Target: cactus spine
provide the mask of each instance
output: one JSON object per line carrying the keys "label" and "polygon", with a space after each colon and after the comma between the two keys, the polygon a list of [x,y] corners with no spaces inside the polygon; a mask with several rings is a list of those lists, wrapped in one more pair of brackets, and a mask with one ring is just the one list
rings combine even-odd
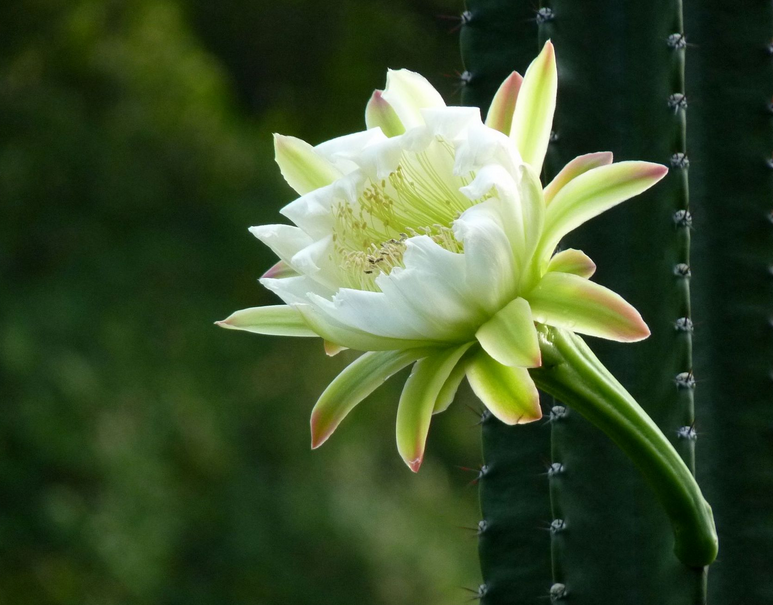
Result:
{"label": "cactus spine", "polygon": [[699,476],[713,505],[722,542],[722,555],[710,571],[709,602],[713,604],[773,603],[773,578],[766,553],[773,551],[773,473],[773,403],[771,399],[773,371],[773,187],[773,116],[770,105],[773,94],[773,4],[769,2],[727,3],[720,0],[685,2],[689,41],[688,95],[696,100],[690,110],[690,140],[695,217],[694,291],[697,331],[696,350],[701,443],[698,453]]}

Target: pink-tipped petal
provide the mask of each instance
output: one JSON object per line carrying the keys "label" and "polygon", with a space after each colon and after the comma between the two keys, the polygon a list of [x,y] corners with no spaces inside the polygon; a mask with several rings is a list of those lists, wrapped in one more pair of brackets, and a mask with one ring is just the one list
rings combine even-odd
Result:
{"label": "pink-tipped petal", "polygon": [[556,246],[565,235],[592,218],[629,199],[642,193],[660,181],[668,171],[667,167],[657,164],[638,161],[624,161],[594,168],[574,178],[559,190],[546,210],[544,229],[537,255],[547,263]]}
{"label": "pink-tipped petal", "polygon": [[417,472],[423,460],[426,441],[433,412],[440,392],[461,358],[470,347],[472,343],[460,347],[439,350],[415,364],[402,392],[398,408],[396,428],[397,447],[402,458],[412,471]]}
{"label": "pink-tipped petal", "polygon": [[315,337],[320,336],[311,329],[296,308],[285,305],[268,306],[249,308],[237,311],[224,320],[215,322],[219,327],[267,335],[305,337]]}
{"label": "pink-tipped petal", "polygon": [[368,129],[379,127],[387,137],[392,137],[400,135],[405,132],[405,127],[392,107],[383,96],[383,91],[375,90],[370,99],[366,107],[365,117],[366,125]]}
{"label": "pink-tipped petal", "polygon": [[547,270],[550,272],[570,273],[589,280],[596,271],[596,265],[593,260],[580,250],[572,249],[567,249],[554,255],[549,262]]}
{"label": "pink-tipped petal", "polygon": [[408,461],[407,464],[412,472],[417,473],[420,469],[421,465],[423,461],[423,457],[412,461]]}
{"label": "pink-tipped petal", "polygon": [[494,416],[506,424],[511,425],[528,423],[538,420],[542,417],[538,391],[526,368],[506,367],[489,356],[484,350],[480,350],[471,360],[467,367],[467,376],[474,393]]}
{"label": "pink-tipped petal", "polygon": [[524,78],[517,72],[513,72],[510,76],[503,81],[493,99],[488,111],[485,122],[486,126],[497,130],[509,136],[511,132],[512,123],[518,95]]}
{"label": "pink-tipped petal", "polygon": [[635,342],[647,338],[650,334],[649,329],[636,309],[613,291],[575,275],[564,273],[547,273],[535,289],[527,295],[535,321],[583,334],[621,342]]}
{"label": "pink-tipped petal", "polygon": [[524,162],[530,165],[536,173],[540,174],[549,142],[555,110],[557,89],[557,68],[554,48],[551,42],[547,41],[541,52],[528,68],[518,95],[518,101],[515,107],[510,135],[517,147]]}
{"label": "pink-tipped petal", "polygon": [[295,276],[299,274],[285,261],[279,261],[261,276],[261,278],[278,279]]}
{"label": "pink-tipped petal", "polygon": [[412,348],[411,350],[374,352],[365,353],[344,369],[323,392],[312,411],[310,423],[311,429],[311,448],[316,449],[326,441],[352,409],[395,373],[428,353]]}
{"label": "pink-tipped petal", "polygon": [[565,166],[545,188],[544,193],[545,204],[549,205],[552,200],[561,188],[574,178],[594,168],[611,164],[613,160],[613,154],[610,152],[599,152],[595,153],[591,153],[576,157]]}

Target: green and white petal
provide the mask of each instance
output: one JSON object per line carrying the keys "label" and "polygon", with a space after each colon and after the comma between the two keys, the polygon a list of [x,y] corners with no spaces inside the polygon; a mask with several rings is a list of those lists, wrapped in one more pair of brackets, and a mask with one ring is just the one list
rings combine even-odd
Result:
{"label": "green and white petal", "polygon": [[341,172],[333,166],[330,162],[315,151],[314,147],[300,139],[294,137],[274,134],[275,159],[280,168],[281,173],[289,185],[301,195],[305,194],[332,183],[342,176]]}
{"label": "green and white petal", "polygon": [[386,86],[382,96],[393,108],[406,130],[423,125],[424,121],[421,114],[421,109],[431,107],[444,107],[445,103],[442,97],[432,85],[420,74],[404,69],[388,71]]}
{"label": "green and white petal", "polygon": [[541,365],[541,357],[537,332],[528,302],[522,298],[516,298],[480,327],[475,336],[483,348],[493,359],[506,366],[523,367],[537,367]]}
{"label": "green and white petal", "polygon": [[426,350],[413,349],[402,351],[369,352],[362,355],[342,371],[323,392],[313,409],[311,416],[311,449],[317,449],[326,441],[352,409],[394,374],[427,354]]}
{"label": "green and white petal", "polygon": [[218,326],[229,329],[240,330],[259,334],[268,335],[302,337],[315,337],[319,336],[307,324],[300,313],[293,307],[285,305],[277,305],[243,309],[235,312],[224,320],[215,322]]}
{"label": "green and white petal", "polygon": [[468,380],[475,394],[496,418],[508,425],[522,424],[539,420],[542,416],[538,391],[527,369],[502,365],[481,349],[470,361],[467,366],[467,374]]}
{"label": "green and white petal", "polygon": [[570,161],[553,179],[545,188],[544,193],[545,204],[549,205],[552,200],[558,192],[562,188],[573,179],[582,174],[594,168],[611,164],[613,160],[613,154],[610,152],[597,152],[579,156]]}
{"label": "green and white petal", "polygon": [[557,71],[554,48],[549,40],[539,55],[527,69],[518,96],[518,101],[515,108],[510,135],[515,142],[523,161],[529,164],[538,175],[541,171],[549,141],[556,104],[557,84]]}
{"label": "green and white petal", "polygon": [[429,428],[435,406],[441,391],[460,359],[471,345],[471,343],[459,347],[437,351],[416,363],[403,389],[398,408],[396,428],[397,447],[402,458],[413,472],[418,472],[422,462]]}
{"label": "green and white petal", "polygon": [[466,374],[467,364],[467,357],[463,356],[458,362],[446,380],[436,400],[433,414],[445,412],[454,400],[456,396],[458,389],[462,382]]}
{"label": "green and white petal", "polygon": [[650,332],[638,311],[617,294],[606,288],[578,276],[566,273],[547,273],[536,288],[526,296],[530,304],[535,321],[586,335],[622,342],[633,342],[641,340],[649,336]]}
{"label": "green and white petal", "polygon": [[544,231],[540,245],[541,256],[547,260],[555,247],[564,236],[584,223],[607,210],[647,190],[664,177],[668,170],[665,166],[647,162],[632,161],[616,163],[592,169],[574,178],[559,190],[547,208]]}
{"label": "green and white petal", "polygon": [[540,236],[544,228],[545,212],[543,193],[539,177],[532,167],[527,164],[521,164],[518,169],[519,189],[521,196],[521,203],[523,215],[525,247],[527,260],[532,258],[539,244]]}
{"label": "green and white petal", "polygon": [[365,116],[366,127],[369,129],[379,127],[387,137],[392,137],[400,135],[405,132],[405,128],[397,114],[390,104],[383,97],[383,91],[375,90],[372,95],[366,107]]}
{"label": "green and white petal", "polygon": [[593,260],[580,250],[572,249],[568,249],[557,253],[550,260],[547,269],[548,272],[556,272],[573,274],[583,278],[588,279],[596,272],[596,265]]}
{"label": "green and white petal", "polygon": [[517,72],[513,72],[510,76],[503,81],[493,99],[488,111],[486,118],[485,125],[501,132],[509,136],[511,131],[515,108],[519,92],[524,78]]}

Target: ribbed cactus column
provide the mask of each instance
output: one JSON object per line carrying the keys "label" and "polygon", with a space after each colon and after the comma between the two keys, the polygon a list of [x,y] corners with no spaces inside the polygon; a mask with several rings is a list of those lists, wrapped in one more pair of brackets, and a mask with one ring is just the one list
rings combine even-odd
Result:
{"label": "ribbed cactus column", "polygon": [[769,565],[773,548],[773,292],[773,113],[770,105],[773,94],[773,3],[766,1],[730,3],[719,0],[692,0],[686,4],[686,18],[691,46],[688,68],[688,95],[696,100],[690,111],[690,139],[695,226],[694,284],[696,325],[696,357],[701,411],[697,425],[701,443],[698,449],[699,475],[714,509],[721,542],[721,555],[711,570],[709,602],[717,605],[741,603],[773,603],[773,574]]}
{"label": "ribbed cactus column", "polygon": [[[578,154],[612,150],[618,159],[644,159],[671,165],[671,173],[660,185],[639,200],[608,213],[573,235],[566,245],[587,251],[599,264],[599,281],[621,293],[641,310],[653,333],[648,341],[627,347],[600,342],[590,343],[605,364],[647,410],[691,466],[694,454],[692,352],[693,325],[690,314],[690,217],[687,185],[686,126],[687,101],[684,92],[685,44],[680,0],[623,3],[618,0],[554,0],[542,4],[538,23],[540,39],[551,38],[556,48],[559,72],[558,111],[546,168],[549,176]],[[552,413],[553,467],[550,482],[555,516],[551,526],[555,574],[551,597],[576,604],[621,603],[628,605],[692,605],[705,602],[705,571],[687,569],[675,559],[668,522],[637,472],[612,444],[578,414],[559,406]]]}
{"label": "ribbed cactus column", "polygon": [[[540,605],[544,603],[551,584],[549,533],[550,514],[548,488],[544,466],[549,457],[550,431],[541,423],[512,427],[506,426],[490,415],[485,415],[482,425],[483,450],[485,467],[479,484],[482,514],[479,530],[479,551],[484,584],[481,588],[481,602],[485,605]],[[462,104],[480,106],[484,113],[501,82],[514,70],[523,72],[538,51],[534,5],[526,0],[468,0],[462,19],[461,46],[465,68]]]}

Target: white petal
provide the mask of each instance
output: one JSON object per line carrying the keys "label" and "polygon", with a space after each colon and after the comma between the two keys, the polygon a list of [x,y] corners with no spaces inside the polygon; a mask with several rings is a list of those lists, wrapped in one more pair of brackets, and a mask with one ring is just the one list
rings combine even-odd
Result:
{"label": "white petal", "polygon": [[515,298],[518,274],[510,242],[506,233],[499,208],[500,200],[490,199],[467,210],[453,224],[454,233],[457,239],[463,242],[468,287],[477,294],[478,300],[491,315],[499,310],[506,302]]}
{"label": "white petal", "polygon": [[287,225],[276,224],[272,225],[265,225],[250,227],[249,230],[253,235],[270,248],[279,258],[292,266],[291,258],[302,249],[312,244],[313,240],[301,229]]}
{"label": "white petal", "polygon": [[301,197],[282,208],[280,212],[312,237],[316,238],[323,237],[331,233],[335,223],[333,212],[333,208],[337,203],[346,202],[354,202],[360,194],[364,186],[366,179],[365,175],[358,169],[326,187],[320,188]]}
{"label": "white petal", "polygon": [[311,295],[309,299],[315,306],[337,322],[349,327],[379,336],[402,339],[422,339],[431,340],[431,329],[422,318],[408,309],[405,301],[392,296],[387,296],[382,293],[341,288],[331,300],[318,296]]}
{"label": "white petal", "polygon": [[426,335],[434,339],[448,341],[471,339],[477,327],[486,317],[486,313],[479,304],[475,292],[470,289],[466,279],[466,267],[463,255],[450,252],[444,249],[425,235],[406,240],[407,249],[404,257],[405,269],[395,269],[388,275],[380,275],[375,282],[391,303],[420,318],[425,326]]}
{"label": "white petal", "polygon": [[[311,304],[298,304],[294,307],[302,314],[307,324],[326,341],[336,346],[359,351],[386,351],[428,347],[428,340],[417,340],[395,339],[378,336],[346,326],[336,321]],[[432,347],[442,343],[429,343]]]}
{"label": "white petal", "polygon": [[315,150],[345,174],[351,172],[357,168],[355,161],[362,151],[369,145],[387,138],[379,127],[332,139],[316,146]]}
{"label": "white petal", "polygon": [[304,304],[309,302],[309,293],[328,297],[333,295],[333,291],[309,277],[305,276],[297,276],[278,279],[268,278],[261,278],[259,281],[264,287],[273,292],[278,296],[287,304]]}
{"label": "white petal", "polygon": [[417,73],[404,69],[399,70],[389,70],[387,76],[387,84],[383,96],[394,109],[403,124],[407,130],[424,124],[420,109],[431,107],[442,107],[446,105],[442,97],[424,77]]}
{"label": "white petal", "polygon": [[516,177],[516,167],[522,163],[516,146],[509,137],[498,131],[483,125],[470,125],[468,129],[466,138],[457,145],[455,159],[455,173],[463,176],[488,164],[497,163],[505,167],[512,175]]}
{"label": "white petal", "polygon": [[420,110],[428,130],[434,137],[440,137],[450,142],[465,135],[467,130],[471,126],[481,126],[482,124],[480,113],[480,109],[476,107],[444,107],[440,108],[431,108]]}
{"label": "white petal", "polygon": [[462,193],[472,200],[477,200],[488,194],[496,196],[502,203],[497,205],[502,219],[502,225],[506,232],[516,259],[523,259],[526,249],[526,236],[521,198],[517,183],[509,171],[499,164],[490,164],[479,170],[474,180],[467,186],[460,189]]}
{"label": "white petal", "polygon": [[334,261],[334,247],[332,235],[328,235],[301,250],[292,257],[291,262],[292,266],[299,272],[313,278],[316,281],[323,284],[332,290],[336,290],[339,286],[340,282],[338,275],[338,269]]}

